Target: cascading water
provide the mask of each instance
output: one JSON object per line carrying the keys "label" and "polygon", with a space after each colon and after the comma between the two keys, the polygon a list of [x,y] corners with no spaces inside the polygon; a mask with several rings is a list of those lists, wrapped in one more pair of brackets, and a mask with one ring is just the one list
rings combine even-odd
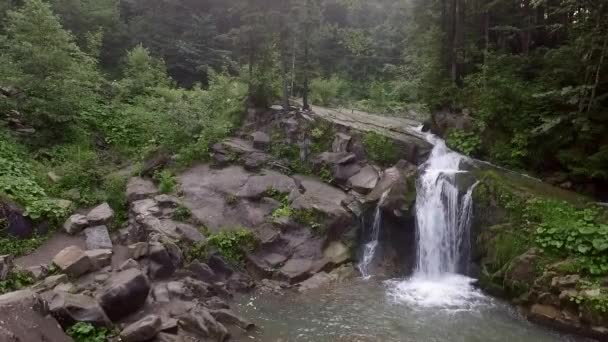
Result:
{"label": "cascading water", "polygon": [[372,231],[370,236],[370,240],[364,247],[364,252],[363,257],[361,261],[358,266],[358,268],[362,275],[363,279],[369,279],[371,276],[369,272],[368,268],[374,257],[379,241],[379,236],[381,227],[382,219],[382,213],[381,206],[389,192],[384,192],[381,197],[376,207],[372,227]]}
{"label": "cascading water", "polygon": [[422,306],[434,306],[463,307],[475,302],[474,300],[484,296],[471,285],[473,280],[460,274],[466,271],[469,254],[469,231],[472,202],[472,192],[475,185],[471,185],[463,195],[463,189],[458,189],[457,177],[466,171],[460,169],[462,162],[467,161],[465,157],[449,149],[443,140],[429,133],[426,138],[434,146],[428,161],[422,166],[417,185],[416,214],[417,257],[416,268],[412,277],[404,281],[392,281],[389,294],[399,301],[404,301]]}

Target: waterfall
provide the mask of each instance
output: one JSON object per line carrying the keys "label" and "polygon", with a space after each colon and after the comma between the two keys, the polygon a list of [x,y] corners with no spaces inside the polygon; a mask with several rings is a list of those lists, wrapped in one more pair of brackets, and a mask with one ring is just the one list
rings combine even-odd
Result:
{"label": "waterfall", "polygon": [[358,266],[358,268],[362,275],[363,279],[369,279],[371,276],[369,272],[368,268],[374,257],[379,241],[379,237],[382,221],[382,213],[381,206],[385,199],[388,194],[388,190],[382,194],[380,199],[377,204],[374,214],[372,229],[369,242],[365,244],[363,257],[361,261]]}
{"label": "waterfall", "polygon": [[426,138],[433,146],[429,159],[420,168],[420,173],[417,183],[416,212],[416,238],[417,244],[416,267],[412,276],[404,281],[390,281],[389,293],[395,300],[424,307],[447,307],[460,309],[476,305],[483,296],[472,284],[474,280],[463,275],[467,270],[470,251],[470,237],[469,230],[471,222],[472,200],[472,193],[476,184],[471,185],[466,189],[459,189],[457,182],[458,178],[468,171],[460,169],[467,157],[450,150],[443,140],[429,133]]}

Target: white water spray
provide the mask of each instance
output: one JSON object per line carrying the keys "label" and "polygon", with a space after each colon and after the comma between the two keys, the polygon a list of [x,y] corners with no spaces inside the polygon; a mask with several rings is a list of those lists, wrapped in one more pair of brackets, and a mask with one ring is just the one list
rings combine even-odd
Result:
{"label": "white water spray", "polygon": [[470,186],[463,195],[457,184],[457,177],[468,171],[461,170],[462,163],[466,161],[466,157],[449,149],[443,140],[429,133],[426,138],[434,146],[428,161],[421,167],[421,171],[417,184],[416,213],[417,261],[414,275],[408,280],[390,282],[391,288],[388,293],[397,301],[403,301],[420,306],[439,306],[462,309],[484,296],[472,286],[473,280],[460,274],[466,271],[470,251],[469,232],[472,207],[472,192],[475,185]]}
{"label": "white water spray", "polygon": [[358,268],[362,275],[363,279],[367,279],[371,278],[368,268],[374,257],[379,241],[379,237],[382,221],[382,213],[381,206],[385,199],[388,194],[388,190],[382,194],[382,195],[377,205],[375,210],[373,223],[372,227],[372,231],[370,236],[370,240],[364,247],[364,252],[363,257],[361,261],[358,266]]}

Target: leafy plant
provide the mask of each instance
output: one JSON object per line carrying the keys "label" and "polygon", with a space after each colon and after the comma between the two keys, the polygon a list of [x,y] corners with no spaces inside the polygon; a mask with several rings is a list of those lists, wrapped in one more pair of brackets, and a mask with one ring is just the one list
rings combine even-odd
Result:
{"label": "leafy plant", "polygon": [[181,248],[184,254],[184,263],[188,264],[194,261],[205,261],[208,257],[208,246],[207,241],[201,241],[196,243],[184,246]]}
{"label": "leafy plant", "polygon": [[163,170],[155,173],[154,178],[159,182],[159,188],[160,192],[165,194],[170,193],[174,191],[177,184],[175,177],[171,171],[167,170]]}
{"label": "leafy plant", "polygon": [[112,334],[110,330],[106,328],[96,327],[90,323],[86,322],[79,322],[67,329],[66,333],[71,337],[77,342],[105,342]]}
{"label": "leafy plant", "polygon": [[363,143],[366,153],[370,159],[382,165],[391,165],[398,161],[398,149],[392,139],[374,132],[369,132],[364,135]]}
{"label": "leafy plant", "polygon": [[178,221],[186,222],[187,221],[191,218],[192,214],[189,208],[186,207],[182,205],[179,205],[176,209],[173,214],[173,218]]}
{"label": "leafy plant", "polygon": [[294,221],[302,225],[311,229],[312,231],[320,233],[322,232],[323,225],[321,224],[322,218],[322,214],[318,211],[314,209],[310,208],[311,209],[294,209],[291,215]]}
{"label": "leafy plant", "polygon": [[244,228],[238,228],[240,229],[227,231],[225,230],[208,237],[207,241],[210,246],[217,248],[218,251],[231,262],[238,265],[243,262],[244,255],[245,253],[254,249],[257,243],[256,239],[252,231]]}
{"label": "leafy plant", "polygon": [[16,271],[10,273],[6,280],[0,281],[0,294],[3,294],[9,292],[15,291],[31,285],[34,283],[34,280],[30,274],[26,272]]}
{"label": "leafy plant", "polygon": [[478,154],[481,149],[481,138],[477,132],[466,132],[462,130],[457,129],[453,129],[449,131],[446,142],[449,147],[466,155],[470,156],[474,156]]}

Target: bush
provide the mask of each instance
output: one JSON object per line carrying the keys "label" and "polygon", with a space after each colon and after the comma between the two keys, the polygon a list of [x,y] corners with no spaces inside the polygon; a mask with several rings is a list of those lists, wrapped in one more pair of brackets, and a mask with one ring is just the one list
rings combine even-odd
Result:
{"label": "bush", "polygon": [[171,171],[167,170],[163,170],[155,173],[154,178],[159,184],[159,189],[161,193],[165,194],[173,192],[177,184],[175,177]]}
{"label": "bush", "polygon": [[66,333],[76,341],[74,342],[104,342],[108,340],[112,335],[111,331],[106,328],[99,328],[94,326],[90,323],[86,322],[79,322],[67,329]]}
{"label": "bush", "polygon": [[222,231],[208,237],[207,241],[209,245],[215,247],[226,259],[234,264],[238,265],[242,263],[244,259],[244,254],[254,249],[257,243],[256,239],[252,231],[244,228],[240,228],[233,231]]}
{"label": "bush", "polygon": [[365,151],[369,159],[384,166],[392,165],[398,161],[398,150],[392,139],[373,132],[370,132],[365,134],[363,141]]}
{"label": "bush", "polygon": [[19,290],[25,287],[32,285],[35,282],[31,275],[27,272],[22,272],[18,271],[16,272],[12,272],[8,275],[7,279],[0,281],[0,295],[6,293]]}
{"label": "bush", "polygon": [[324,106],[328,106],[336,103],[340,99],[344,89],[346,82],[341,79],[337,76],[333,76],[330,78],[316,78],[311,81],[310,86],[310,99],[313,104]]}
{"label": "bush", "polygon": [[481,139],[478,133],[474,132],[470,132],[468,133],[462,130],[453,129],[449,131],[446,140],[446,142],[449,147],[457,151],[469,156],[474,156],[478,155],[481,150]]}

